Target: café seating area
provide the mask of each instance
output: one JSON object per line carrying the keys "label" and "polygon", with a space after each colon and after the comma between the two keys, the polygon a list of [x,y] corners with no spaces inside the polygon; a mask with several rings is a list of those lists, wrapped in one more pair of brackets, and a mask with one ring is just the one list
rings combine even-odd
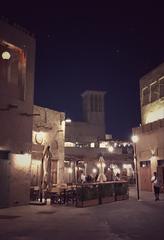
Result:
{"label": "caf\u00e9 seating area", "polygon": [[[57,185],[52,187],[51,191],[46,191],[43,193],[44,197],[44,201],[47,202],[48,198],[50,200],[50,204],[54,204],[70,206],[81,207],[91,206],[117,201],[125,200],[129,198],[128,183],[127,181],[111,181],[113,182],[95,183],[90,183],[78,184],[66,185],[68,184]],[[32,190],[30,195],[31,201],[39,201],[39,189],[37,188]]]}

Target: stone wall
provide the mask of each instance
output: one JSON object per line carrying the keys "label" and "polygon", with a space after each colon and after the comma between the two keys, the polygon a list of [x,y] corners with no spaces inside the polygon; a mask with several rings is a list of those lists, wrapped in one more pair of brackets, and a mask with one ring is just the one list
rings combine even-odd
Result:
{"label": "stone wall", "polygon": [[[164,132],[164,119],[163,119],[143,126],[138,128],[133,129],[133,133],[138,136],[139,140],[137,144],[136,145],[137,158],[138,162],[139,176],[139,183],[141,187],[140,163],[146,161],[150,161],[150,167],[151,175],[153,175],[153,172],[156,172],[158,167],[158,160],[164,160],[164,138],[163,140]],[[150,181],[150,179],[147,180]]]}
{"label": "stone wall", "polygon": [[164,118],[164,63],[163,63],[156,68],[150,72],[148,73],[140,79],[140,95],[141,111],[142,125],[159,120]]}
{"label": "stone wall", "polygon": [[[0,96],[0,152],[2,156],[1,158],[0,171],[3,170],[3,177],[1,182],[0,180],[0,192],[4,194],[4,196],[1,195],[0,207],[3,206],[8,206],[25,204],[29,203],[30,179],[31,151],[32,139],[32,113],[33,103],[34,81],[35,57],[35,39],[30,35],[28,33],[1,21],[0,22]],[[2,55],[6,51],[10,58],[5,60]],[[1,191],[5,187],[5,192]]]}
{"label": "stone wall", "polygon": [[31,154],[10,154],[10,163],[11,161],[10,168],[9,187],[9,206],[12,206],[29,204],[30,190],[30,178],[31,158]]}
{"label": "stone wall", "polygon": [[[17,84],[12,82],[12,75],[9,83],[7,78],[0,79],[0,124],[1,128],[0,141],[0,147],[9,150],[15,153],[19,153],[21,152],[25,153],[30,151],[31,146],[32,128],[32,110],[33,102],[34,80],[35,51],[35,39],[29,35],[7,24],[0,21],[0,34],[1,44],[6,44],[6,48],[10,53],[10,45],[19,52],[24,55],[20,55],[20,61],[23,61],[22,67],[26,64],[26,70],[23,77],[23,72],[19,73],[20,75]],[[2,62],[8,60],[3,60],[1,63],[1,71],[3,71],[7,62],[2,66]],[[8,61],[12,61],[12,52],[11,55],[11,59]],[[2,55],[0,58],[2,59]]]}
{"label": "stone wall", "polygon": [[[65,126],[65,114],[62,112],[55,111],[50,109],[37,106],[34,106],[33,111],[34,116],[33,119],[33,148],[32,157],[33,161],[36,160],[41,160],[45,149],[48,145],[50,146],[50,150],[52,154],[52,160],[57,162],[57,183],[62,183],[64,180],[64,148]],[[52,171],[54,170],[53,168]]]}

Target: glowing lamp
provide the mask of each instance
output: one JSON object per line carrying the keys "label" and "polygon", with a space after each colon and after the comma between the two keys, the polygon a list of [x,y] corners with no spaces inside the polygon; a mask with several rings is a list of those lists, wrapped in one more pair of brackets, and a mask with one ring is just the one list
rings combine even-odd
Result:
{"label": "glowing lamp", "polygon": [[69,118],[68,118],[64,121],[67,123],[71,123],[73,121]]}
{"label": "glowing lamp", "polygon": [[5,60],[9,60],[11,57],[10,53],[8,51],[4,51],[2,54],[2,59]]}
{"label": "glowing lamp", "polygon": [[94,174],[97,173],[97,169],[95,168],[93,168],[92,171]]}
{"label": "glowing lamp", "polygon": [[127,143],[123,143],[123,146],[126,147],[127,145]]}
{"label": "glowing lamp", "polygon": [[131,138],[133,143],[137,143],[139,139],[137,135],[133,135]]}
{"label": "glowing lamp", "polygon": [[35,136],[36,143],[38,144],[42,144],[44,139],[44,136],[42,132],[37,132]]}

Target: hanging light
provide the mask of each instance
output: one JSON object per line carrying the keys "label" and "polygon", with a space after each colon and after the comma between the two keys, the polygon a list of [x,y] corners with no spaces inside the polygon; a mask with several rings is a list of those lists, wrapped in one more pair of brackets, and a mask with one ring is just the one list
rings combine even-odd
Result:
{"label": "hanging light", "polygon": [[71,123],[73,121],[69,118],[66,118],[65,121],[67,123]]}
{"label": "hanging light", "polygon": [[11,58],[11,54],[7,51],[4,51],[2,54],[2,59],[5,60],[9,60]]}
{"label": "hanging light", "polygon": [[133,135],[131,138],[133,142],[133,143],[137,143],[139,139],[139,138],[137,135]]}

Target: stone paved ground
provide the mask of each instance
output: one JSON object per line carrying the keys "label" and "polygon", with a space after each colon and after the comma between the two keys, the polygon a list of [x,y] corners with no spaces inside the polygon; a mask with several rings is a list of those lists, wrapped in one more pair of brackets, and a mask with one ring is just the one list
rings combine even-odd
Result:
{"label": "stone paved ground", "polygon": [[153,201],[152,193],[146,194],[142,194],[142,201],[137,201],[135,198],[135,192],[132,188],[131,195],[132,197],[128,200],[106,204],[94,207],[84,208],[77,208],[61,206],[26,206],[4,209],[0,209],[0,240],[47,240],[51,239],[58,240],[111,240],[146,240],[150,239],[157,240],[164,240],[164,195],[161,196],[161,201],[157,202]]}

